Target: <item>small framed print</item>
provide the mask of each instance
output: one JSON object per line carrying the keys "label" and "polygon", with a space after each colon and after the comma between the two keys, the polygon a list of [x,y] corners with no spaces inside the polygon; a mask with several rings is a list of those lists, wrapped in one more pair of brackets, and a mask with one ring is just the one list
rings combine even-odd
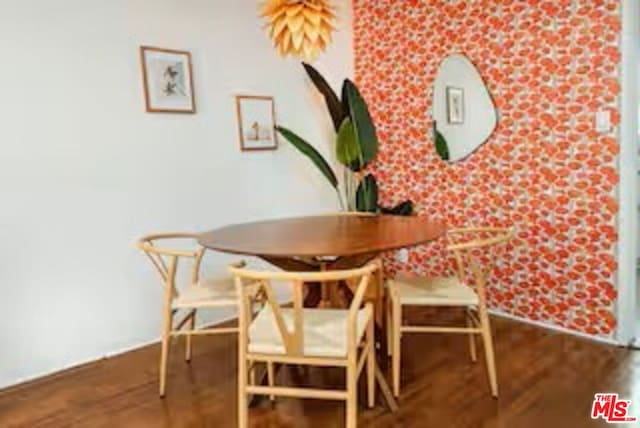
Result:
{"label": "small framed print", "polygon": [[265,96],[236,95],[236,107],[241,151],[273,150],[277,149],[277,141],[275,129],[275,110],[273,97]]}
{"label": "small framed print", "polygon": [[189,52],[145,46],[141,46],[140,51],[146,109],[147,112],[179,113],[196,113],[195,105],[192,73],[191,56]]}
{"label": "small framed print", "polygon": [[447,116],[447,120],[449,124],[463,124],[465,111],[464,104],[464,89],[450,86],[446,86],[446,98]]}

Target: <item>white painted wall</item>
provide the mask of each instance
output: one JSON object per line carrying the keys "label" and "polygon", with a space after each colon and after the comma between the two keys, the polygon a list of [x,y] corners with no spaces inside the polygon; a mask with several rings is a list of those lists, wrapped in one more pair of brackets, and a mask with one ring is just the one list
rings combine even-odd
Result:
{"label": "white painted wall", "polygon": [[[255,0],[59,0],[3,0],[0,4],[0,50],[5,58],[0,69],[0,273],[2,327],[0,331],[0,388],[18,382],[156,340],[159,336],[161,289],[147,260],[133,248],[134,239],[147,232],[175,230],[205,230],[235,222],[332,210],[338,207],[333,192],[306,160],[284,141],[276,152],[242,154],[238,148],[233,94],[240,93],[275,95],[278,120],[303,134],[324,153],[330,153],[331,128],[320,98],[313,91],[297,61],[277,58],[261,27]],[[192,51],[198,114],[194,115],[146,114],[144,110],[137,46],[144,44]],[[351,7],[344,1],[340,33],[328,53],[319,60],[318,66],[335,83],[352,74]],[[226,259],[220,256],[213,264],[218,274]]]}
{"label": "white painted wall", "polygon": [[622,68],[621,123],[619,167],[620,179],[619,193],[620,209],[618,224],[618,281],[619,287],[617,340],[626,345],[640,332],[636,323],[636,309],[637,277],[636,263],[638,252],[638,197],[637,193],[638,149],[638,73],[640,61],[640,4],[635,0],[622,0]]}

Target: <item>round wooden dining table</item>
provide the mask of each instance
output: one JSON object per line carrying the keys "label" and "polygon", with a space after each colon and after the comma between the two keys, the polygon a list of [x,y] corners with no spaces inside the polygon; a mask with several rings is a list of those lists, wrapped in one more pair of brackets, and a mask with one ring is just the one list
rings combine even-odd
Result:
{"label": "round wooden dining table", "polygon": [[[341,214],[279,219],[232,225],[200,234],[198,241],[205,248],[228,253],[258,257],[280,268],[290,271],[309,271],[358,268],[384,252],[428,243],[444,236],[446,229],[444,223],[431,220],[427,217],[356,214]],[[380,368],[376,367],[376,377],[387,403],[392,411],[398,408]],[[384,303],[374,302],[378,321],[384,319]],[[380,297],[384,295],[382,277],[378,282],[378,289],[375,294]]]}

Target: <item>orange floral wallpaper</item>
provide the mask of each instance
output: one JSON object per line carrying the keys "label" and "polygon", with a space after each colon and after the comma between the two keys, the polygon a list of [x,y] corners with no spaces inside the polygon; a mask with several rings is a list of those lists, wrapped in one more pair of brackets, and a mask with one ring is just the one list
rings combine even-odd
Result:
{"label": "orange floral wallpaper", "polygon": [[[506,255],[502,256],[489,293],[491,307],[505,313],[594,335],[609,337],[615,332],[616,274],[617,157],[618,153],[620,37],[620,2],[616,0],[354,0],[356,79],[371,108],[381,139],[381,152],[374,170],[379,180],[383,200],[387,205],[408,198],[416,201],[419,213],[445,220],[452,225],[513,225],[518,232]],[[474,63],[487,83],[499,110],[499,125],[492,138],[467,160],[449,165],[438,159],[430,133],[431,88],[440,60],[452,52],[464,52]],[[442,243],[412,249],[408,266],[402,266],[391,257],[387,260],[390,270],[408,269],[421,274],[442,274]],[[595,131],[595,112],[600,109],[610,110],[614,125],[609,133],[601,134]]]}

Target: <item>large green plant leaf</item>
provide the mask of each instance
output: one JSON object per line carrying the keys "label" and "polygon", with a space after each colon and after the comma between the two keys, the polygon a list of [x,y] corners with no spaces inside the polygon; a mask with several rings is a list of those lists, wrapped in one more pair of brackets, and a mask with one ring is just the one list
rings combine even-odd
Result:
{"label": "large green plant leaf", "polygon": [[349,84],[348,85],[349,80],[345,79],[342,86],[341,97],[342,106],[343,110],[347,113],[347,117],[350,121],[356,150],[357,150],[357,158],[352,160],[348,163],[340,161],[343,165],[352,171],[357,172],[362,170],[365,166],[361,155],[361,151],[357,136],[355,133],[355,127],[353,127],[353,122],[349,114],[350,109],[349,104],[348,88]]}
{"label": "large green plant leaf", "polygon": [[449,153],[447,141],[444,137],[437,129],[434,124],[435,147],[437,153],[443,160],[448,161],[450,156]]}
{"label": "large green plant leaf", "polygon": [[377,212],[378,206],[378,187],[376,179],[372,174],[368,174],[363,178],[358,187],[356,193],[356,210],[364,212]]}
{"label": "large green plant leaf", "polygon": [[348,114],[348,110],[343,108],[343,104],[331,87],[321,74],[311,65],[303,62],[302,65],[310,78],[318,90],[324,97],[328,109],[334,125],[335,131],[338,132],[345,118]]}
{"label": "large green plant leaf", "polygon": [[276,130],[296,148],[310,159],[327,179],[336,190],[338,186],[338,181],[335,174],[328,163],[316,149],[303,139],[293,132],[283,127],[276,126]]}
{"label": "large green plant leaf", "polygon": [[384,214],[403,216],[409,216],[413,214],[413,203],[411,200],[407,200],[391,208],[387,208],[380,205],[380,212]]}
{"label": "large green plant leaf", "polygon": [[357,142],[353,125],[349,117],[344,119],[338,133],[336,143],[336,152],[337,160],[344,165],[350,165],[359,162],[360,151]]}
{"label": "large green plant leaf", "polygon": [[341,101],[343,110],[348,116],[350,113],[350,108],[348,98],[349,100],[348,93],[349,79],[345,79],[343,82],[341,90]]}
{"label": "large green plant leaf", "polygon": [[366,103],[354,83],[347,79],[344,84],[343,93],[343,98],[346,94],[347,102],[349,109],[349,115],[353,124],[358,145],[361,152],[361,162],[357,167],[361,169],[376,158],[378,151],[378,140],[375,126],[373,122]]}

